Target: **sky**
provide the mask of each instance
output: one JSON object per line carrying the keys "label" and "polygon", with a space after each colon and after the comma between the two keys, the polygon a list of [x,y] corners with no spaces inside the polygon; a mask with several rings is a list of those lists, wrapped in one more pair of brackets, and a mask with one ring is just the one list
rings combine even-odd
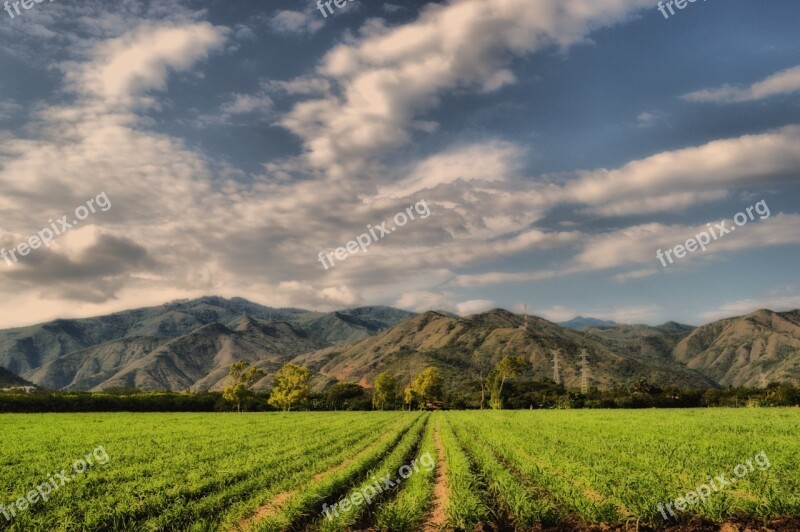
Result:
{"label": "sky", "polygon": [[[498,307],[561,321],[580,315],[625,322],[657,324],[670,320],[697,325],[763,308],[786,310],[800,307],[800,39],[800,4],[795,0],[708,0],[661,13],[653,0],[473,0],[385,2],[346,1],[326,8],[306,0],[114,1],[54,0],[0,11],[0,262],[0,327],[22,326],[58,318],[86,317],[204,295],[237,296],[269,306],[329,310],[366,305],[388,305],[415,311],[438,309],[466,315]],[[706,239],[705,250],[686,241]],[[362,237],[363,249],[347,243]]]}

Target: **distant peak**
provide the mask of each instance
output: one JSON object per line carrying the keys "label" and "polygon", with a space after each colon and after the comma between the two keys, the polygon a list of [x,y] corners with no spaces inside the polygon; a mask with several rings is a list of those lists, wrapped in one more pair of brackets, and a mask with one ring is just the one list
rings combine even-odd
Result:
{"label": "distant peak", "polygon": [[578,315],[574,318],[568,321],[558,322],[558,325],[569,328],[578,329],[585,327],[612,327],[618,324],[614,321],[610,320],[606,320]]}

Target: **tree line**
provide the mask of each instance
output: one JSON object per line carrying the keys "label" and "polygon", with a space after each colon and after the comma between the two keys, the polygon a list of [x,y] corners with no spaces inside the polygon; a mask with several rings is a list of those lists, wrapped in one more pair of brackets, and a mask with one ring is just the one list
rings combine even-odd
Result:
{"label": "tree line", "polygon": [[800,386],[784,383],[773,383],[764,388],[684,389],[652,385],[641,377],[635,385],[614,387],[604,390],[593,387],[585,394],[548,380],[536,380],[523,376],[528,363],[523,357],[506,356],[495,364],[476,365],[467,385],[447,389],[441,370],[433,365],[425,368],[403,387],[399,378],[387,372],[378,374],[371,389],[351,382],[336,382],[320,393],[312,391],[310,384],[311,373],[308,368],[288,363],[275,374],[270,392],[254,391],[253,385],[266,376],[263,370],[241,361],[231,365],[229,384],[222,392],[145,392],[134,389],[108,389],[100,393],[44,391],[29,393],[0,393],[0,412],[85,412],[106,411],[175,412],[333,410],[502,409],[597,408],[652,408],[800,406]]}

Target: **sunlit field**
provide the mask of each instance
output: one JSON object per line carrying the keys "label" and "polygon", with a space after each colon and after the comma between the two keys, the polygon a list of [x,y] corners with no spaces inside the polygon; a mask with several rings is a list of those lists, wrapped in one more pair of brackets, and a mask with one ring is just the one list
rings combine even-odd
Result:
{"label": "sunlit field", "polygon": [[[641,529],[693,529],[724,522],[762,522],[800,515],[800,409],[708,409],[704,410],[435,412],[431,413],[385,412],[198,414],[98,414],[2,415],[0,502],[11,520],[0,514],[0,530],[350,530],[371,529],[394,530],[474,529],[478,527],[526,530],[538,528],[590,529],[592,525],[638,523]],[[698,490],[705,496],[680,510],[663,506]],[[704,494],[700,486],[721,475],[733,482]],[[102,446],[108,458],[100,461],[88,454]],[[37,500],[18,505],[33,490]],[[74,464],[93,460],[78,474]],[[62,484],[57,475],[63,471],[72,479]]]}

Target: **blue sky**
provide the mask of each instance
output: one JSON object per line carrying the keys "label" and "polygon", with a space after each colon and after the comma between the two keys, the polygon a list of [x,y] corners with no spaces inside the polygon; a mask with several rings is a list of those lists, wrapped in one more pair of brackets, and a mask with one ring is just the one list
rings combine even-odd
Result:
{"label": "blue sky", "polygon": [[[0,327],[34,323],[58,317],[88,316],[199,295],[241,296],[263,304],[324,310],[381,303],[414,310],[442,309],[467,314],[497,306],[561,320],[580,314],[626,322],[657,323],[672,320],[697,324],[766,307],[781,311],[800,307],[796,264],[800,258],[800,42],[797,37],[800,8],[793,0],[694,2],[666,20],[651,0],[472,0],[390,3],[353,1],[323,18],[315,3],[303,1],[113,2],[55,0],[34,5],[13,18],[0,11],[0,248],[11,251],[56,219],[105,191],[113,206],[13,261],[0,260]],[[770,213],[664,268],[655,255],[763,200]],[[326,270],[317,259],[422,200],[431,212]]]}

